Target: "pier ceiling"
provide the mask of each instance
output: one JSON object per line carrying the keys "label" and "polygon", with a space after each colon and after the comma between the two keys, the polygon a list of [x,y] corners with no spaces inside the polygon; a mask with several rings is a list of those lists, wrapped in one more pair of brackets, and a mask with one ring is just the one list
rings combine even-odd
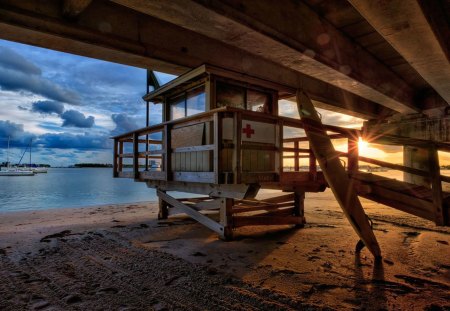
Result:
{"label": "pier ceiling", "polygon": [[181,74],[205,63],[305,91],[316,106],[368,119],[378,119],[397,114],[425,113],[431,109],[436,114],[443,114],[450,101],[449,25],[450,5],[445,0],[343,1],[333,0],[327,1],[305,0],[298,1],[202,0],[143,1],[133,0],[104,0],[24,1],[0,0],[0,38],[66,52],[174,74]]}

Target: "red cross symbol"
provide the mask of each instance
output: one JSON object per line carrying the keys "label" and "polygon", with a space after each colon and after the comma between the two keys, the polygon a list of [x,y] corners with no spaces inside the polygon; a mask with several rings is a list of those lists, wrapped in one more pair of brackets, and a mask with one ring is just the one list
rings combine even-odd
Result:
{"label": "red cross symbol", "polygon": [[246,124],[246,126],[247,127],[243,128],[242,133],[246,134],[247,139],[248,138],[251,138],[251,135],[255,133],[254,129],[252,129],[250,124]]}

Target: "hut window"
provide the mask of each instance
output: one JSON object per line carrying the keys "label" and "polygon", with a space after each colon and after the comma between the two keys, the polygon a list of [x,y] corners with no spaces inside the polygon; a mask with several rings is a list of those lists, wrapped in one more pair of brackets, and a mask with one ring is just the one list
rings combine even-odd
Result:
{"label": "hut window", "polygon": [[216,91],[217,107],[223,107],[225,106],[245,109],[245,88],[217,81]]}
{"label": "hut window", "polygon": [[265,112],[265,113],[269,112],[270,100],[270,95],[266,93],[253,90],[249,89],[247,89],[247,110],[255,111],[260,112]]}
{"label": "hut window", "polygon": [[170,109],[170,120],[174,120],[200,113],[205,111],[205,89],[204,85],[203,85],[187,91],[175,97],[170,98],[168,101]]}
{"label": "hut window", "polygon": [[200,86],[187,92],[186,95],[186,101],[187,111],[186,115],[189,116],[200,113],[205,111],[205,88],[204,86]]}
{"label": "hut window", "polygon": [[183,95],[178,96],[169,100],[170,112],[170,119],[173,120],[185,117],[186,111],[185,113],[186,107],[185,97],[183,93]]}

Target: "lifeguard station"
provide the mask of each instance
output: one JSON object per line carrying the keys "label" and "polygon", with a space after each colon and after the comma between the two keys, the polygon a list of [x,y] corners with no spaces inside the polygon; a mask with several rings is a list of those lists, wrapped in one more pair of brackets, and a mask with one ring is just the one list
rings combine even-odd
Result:
{"label": "lifeguard station", "polygon": [[[375,256],[380,256],[380,251],[369,222],[358,199],[359,195],[433,221],[441,225],[449,225],[448,193],[442,191],[441,182],[450,180],[440,175],[438,161],[432,174],[432,187],[419,186],[359,171],[358,165],[360,161],[427,177],[429,172],[358,156],[358,141],[363,131],[328,125],[323,125],[307,95],[279,84],[208,65],[203,65],[146,94],[144,100],[162,106],[162,123],[114,137],[114,177],[124,177],[147,183],[148,187],[156,188],[159,199],[159,218],[164,219],[173,214],[184,213],[216,232],[224,239],[231,239],[235,228],[256,225],[292,225],[300,227],[305,223],[304,210],[305,192],[323,192],[328,185],[333,191],[344,212],[364,243]],[[437,159],[437,149],[450,150],[446,144],[435,145],[425,141],[378,135],[377,139],[389,144],[429,146]],[[278,100],[292,97],[296,95],[302,120],[279,116]],[[260,189],[272,189],[283,190],[284,194],[262,200],[254,199]],[[331,144],[331,139],[348,139],[348,149],[347,153],[335,151]],[[194,198],[176,198],[170,194],[171,190],[202,195]],[[220,218],[219,223],[204,214],[205,209],[219,211]]]}

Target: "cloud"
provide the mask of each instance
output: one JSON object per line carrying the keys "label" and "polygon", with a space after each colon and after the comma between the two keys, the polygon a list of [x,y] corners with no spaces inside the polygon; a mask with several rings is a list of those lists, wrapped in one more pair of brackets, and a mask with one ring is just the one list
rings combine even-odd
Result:
{"label": "cloud", "polygon": [[20,106],[17,106],[18,109],[22,111],[28,111],[29,109],[25,107],[18,105]]}
{"label": "cloud", "polygon": [[31,111],[36,112],[43,114],[50,114],[54,113],[59,115],[63,113],[64,111],[64,106],[62,103],[54,101],[39,101],[34,103],[33,102]]}
{"label": "cloud", "polygon": [[111,132],[112,135],[117,135],[132,131],[144,126],[138,126],[139,123],[137,119],[133,117],[128,116],[126,113],[120,113],[118,114],[112,114],[112,116],[111,117],[116,126]]}
{"label": "cloud", "polygon": [[98,135],[86,133],[83,135],[76,135],[68,133],[60,133],[58,134],[45,134],[40,136],[37,141],[38,145],[45,148],[70,149],[110,149],[112,145],[112,142],[106,134],[100,134]]}
{"label": "cloud", "polygon": [[63,120],[63,122],[62,126],[67,127],[90,128],[94,125],[95,119],[92,115],[86,118],[84,114],[78,111],[74,110],[68,110],[60,115]]}
{"label": "cloud", "polygon": [[31,75],[16,71],[7,69],[0,70],[0,85],[3,90],[18,91],[26,91],[43,96],[52,100],[63,102],[76,105],[80,104],[78,95],[74,92],[64,89],[58,85],[38,75]]}
{"label": "cloud", "polygon": [[0,66],[22,72],[26,74],[37,75],[41,75],[41,69],[34,64],[23,57],[11,49],[7,47],[0,46]]}
{"label": "cloud", "polygon": [[10,147],[24,147],[29,145],[31,139],[35,139],[37,135],[24,131],[24,128],[22,124],[18,124],[13,122],[0,120],[0,148],[7,148],[8,144],[8,138],[10,138]]}

